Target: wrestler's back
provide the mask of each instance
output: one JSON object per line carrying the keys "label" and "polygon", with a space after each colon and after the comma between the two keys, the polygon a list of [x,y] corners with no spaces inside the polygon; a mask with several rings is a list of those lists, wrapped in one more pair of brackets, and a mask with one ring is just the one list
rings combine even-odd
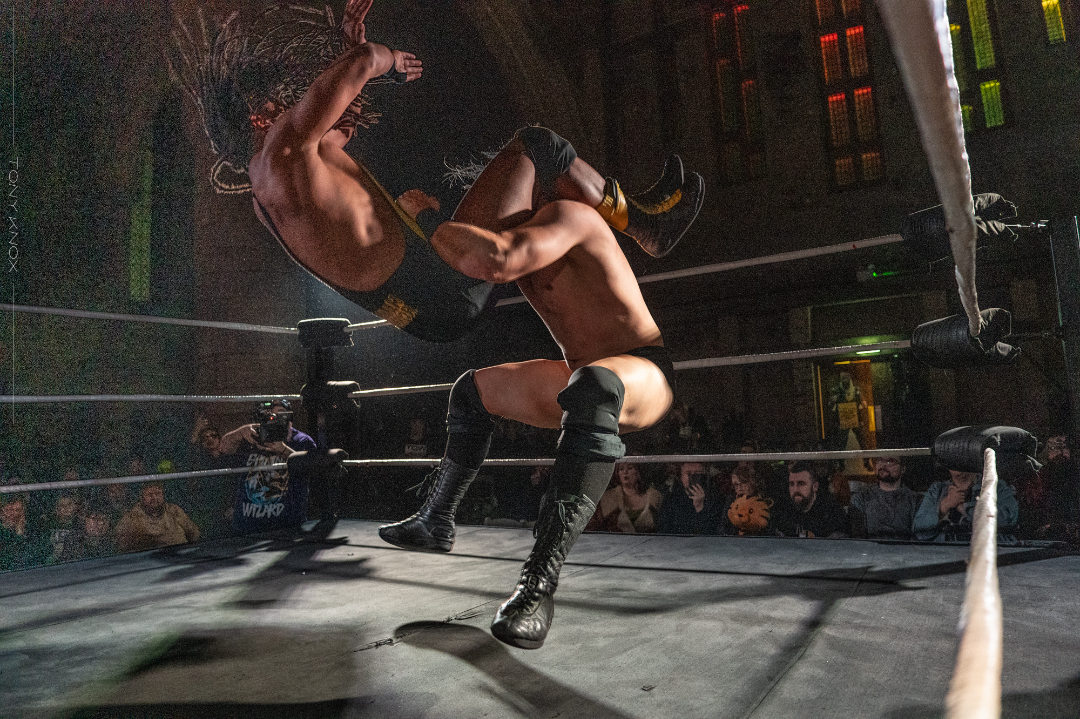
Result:
{"label": "wrestler's back", "polygon": [[662,344],[661,333],[643,299],[634,273],[613,234],[608,231],[591,236],[572,248],[560,259],[548,266],[518,279],[518,285],[560,346],[571,370],[606,357],[618,355],[641,346]]}
{"label": "wrestler's back", "polygon": [[338,287],[364,292],[379,288],[400,265],[405,252],[405,243],[395,211],[342,147],[349,137],[334,129],[315,147],[308,148],[291,141],[287,123],[278,121],[270,130],[263,145],[249,165],[256,214],[267,225],[259,204],[268,212],[279,240],[296,260],[316,276]]}

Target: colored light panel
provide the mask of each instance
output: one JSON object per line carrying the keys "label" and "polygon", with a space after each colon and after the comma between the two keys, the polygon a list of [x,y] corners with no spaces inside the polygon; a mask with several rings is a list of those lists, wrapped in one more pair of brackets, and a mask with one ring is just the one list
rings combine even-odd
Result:
{"label": "colored light panel", "polygon": [[757,90],[756,83],[751,80],[747,80],[742,83],[741,88],[743,110],[747,135],[751,139],[756,138],[760,133],[760,114],[758,110]]}
{"label": "colored light panel", "polygon": [[834,17],[834,5],[833,0],[816,0],[816,6],[818,21],[819,25],[823,25]]}
{"label": "colored light panel", "polygon": [[876,139],[876,114],[875,114],[871,87],[864,87],[854,90],[854,98],[857,134],[861,142],[868,142]]}
{"label": "colored light panel", "polygon": [[834,147],[841,147],[847,145],[850,140],[850,130],[847,106],[847,99],[845,93],[838,93],[828,97],[828,110],[832,143]]}
{"label": "colored light panel", "polygon": [[996,80],[980,83],[981,93],[986,127],[990,128],[1004,125],[1004,116],[1002,99],[1001,94],[1001,83]]}
{"label": "colored light panel", "polygon": [[851,157],[836,159],[834,165],[837,185],[844,186],[853,184],[856,180],[854,161]]}
{"label": "colored light panel", "polygon": [[837,33],[831,33],[820,38],[824,75],[826,84],[831,84],[841,78],[841,66],[840,53]]}
{"label": "colored light panel", "polygon": [[986,0],[968,0],[968,11],[977,69],[981,70],[995,67],[996,62]]}
{"label": "colored light panel", "polygon": [[1047,30],[1048,39],[1050,44],[1058,44],[1066,42],[1065,31],[1060,5],[1060,0],[1042,0],[1042,4]]}
{"label": "colored light panel", "polygon": [[[880,152],[867,152],[860,155],[861,166],[863,177],[865,181],[873,181],[881,178],[883,173],[883,169]],[[883,273],[879,275],[875,273],[874,276],[885,276],[891,273]]]}
{"label": "colored light panel", "polygon": [[851,77],[862,77],[869,74],[869,69],[863,25],[846,29],[846,34],[849,63],[849,70]]}

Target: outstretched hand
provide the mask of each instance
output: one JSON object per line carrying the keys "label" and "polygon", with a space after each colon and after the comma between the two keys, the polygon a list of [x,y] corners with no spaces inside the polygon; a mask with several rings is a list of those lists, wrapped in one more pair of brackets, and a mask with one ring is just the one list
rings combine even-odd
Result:
{"label": "outstretched hand", "polygon": [[414,54],[408,52],[397,50],[392,50],[394,58],[394,64],[390,71],[393,75],[396,82],[401,83],[415,80],[420,78],[422,74],[422,62],[416,58]]}
{"label": "outstretched hand", "polygon": [[366,29],[364,21],[368,12],[372,6],[374,0],[348,0],[345,7],[342,23],[342,30],[347,40],[349,45],[359,45],[366,43]]}

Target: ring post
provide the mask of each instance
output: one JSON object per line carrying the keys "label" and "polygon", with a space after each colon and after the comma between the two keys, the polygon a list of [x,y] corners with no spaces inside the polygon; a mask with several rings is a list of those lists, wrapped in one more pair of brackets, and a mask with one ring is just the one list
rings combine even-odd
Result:
{"label": "ring post", "polygon": [[[1080,232],[1078,228],[1078,217],[1051,222],[1051,248],[1056,284],[1060,326],[1062,330],[1062,340],[1065,362],[1069,408],[1069,423],[1070,441],[1075,444],[1080,438]],[[1073,480],[1080,481],[1080,477]]]}
{"label": "ring post", "polygon": [[307,350],[307,382],[301,391],[309,427],[314,429],[317,448],[311,457],[300,458],[294,463],[297,470],[308,473],[309,492],[315,496],[322,518],[336,518],[335,499],[338,495],[343,472],[341,461],[349,456],[341,449],[344,438],[335,436],[335,429],[342,425],[341,418],[347,413],[355,413],[356,403],[348,395],[360,389],[356,382],[331,380],[335,373],[334,348],[353,346],[349,320],[340,318],[302,320],[297,324],[301,346]]}

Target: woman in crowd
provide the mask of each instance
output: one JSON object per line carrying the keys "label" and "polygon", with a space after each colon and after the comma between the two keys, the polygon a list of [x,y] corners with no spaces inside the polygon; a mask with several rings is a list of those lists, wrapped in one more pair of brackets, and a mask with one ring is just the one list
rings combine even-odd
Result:
{"label": "woman in crowd", "polygon": [[594,515],[587,526],[585,531],[602,531],[628,533],[656,533],[657,527],[655,515],[661,503],[661,493],[644,480],[637,464],[622,463],[617,465],[614,474],[617,483],[602,495]]}

